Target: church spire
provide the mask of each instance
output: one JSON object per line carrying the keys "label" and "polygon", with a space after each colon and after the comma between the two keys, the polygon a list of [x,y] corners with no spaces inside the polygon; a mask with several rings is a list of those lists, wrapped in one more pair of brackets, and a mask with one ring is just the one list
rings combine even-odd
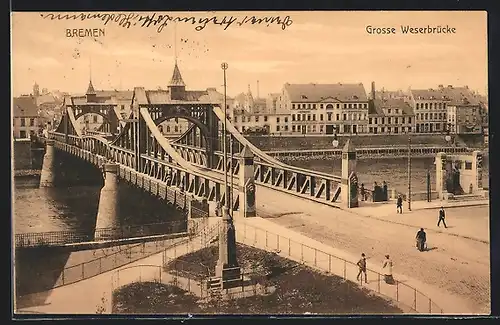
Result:
{"label": "church spire", "polygon": [[181,75],[180,71],[178,67],[177,60],[175,63],[173,74],[171,80],[168,87],[177,86],[185,87],[185,84]]}
{"label": "church spire", "polygon": [[89,81],[88,88],[86,92],[86,95],[96,95],[95,90],[92,83],[92,68],[91,57],[89,60]]}

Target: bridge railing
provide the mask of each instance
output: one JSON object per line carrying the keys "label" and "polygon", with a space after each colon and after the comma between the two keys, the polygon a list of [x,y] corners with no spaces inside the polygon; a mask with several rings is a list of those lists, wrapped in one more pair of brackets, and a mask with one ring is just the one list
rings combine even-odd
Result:
{"label": "bridge railing", "polygon": [[60,246],[68,244],[73,244],[85,242],[93,242],[95,237],[105,237],[108,239],[116,240],[129,238],[150,236],[188,232],[188,223],[186,219],[179,221],[173,221],[161,223],[156,223],[118,227],[99,228],[92,232],[86,231],[59,231],[43,232],[23,233],[15,234],[15,247],[19,248],[49,246]]}

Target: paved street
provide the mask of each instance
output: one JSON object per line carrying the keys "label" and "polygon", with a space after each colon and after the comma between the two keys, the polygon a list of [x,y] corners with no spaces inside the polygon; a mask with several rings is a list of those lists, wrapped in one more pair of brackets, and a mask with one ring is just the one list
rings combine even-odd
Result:
{"label": "paved street", "polygon": [[[488,206],[474,207],[448,208],[447,221],[455,235],[448,235],[445,229],[436,227],[437,210],[416,210],[410,213],[397,216],[390,213],[390,206],[387,214],[380,210],[380,218],[384,218],[388,221],[362,216],[297,198],[259,186],[257,191],[258,215],[275,223],[294,230],[328,245],[356,256],[364,252],[368,257],[368,265],[381,264],[385,254],[390,254],[394,263],[394,273],[409,277],[415,280],[414,286],[422,289],[427,288],[428,295],[437,300],[440,294],[446,300],[447,293],[462,299],[470,312],[479,313],[489,312],[490,294],[490,286],[489,245],[484,242],[466,238],[477,228],[479,233],[474,237],[485,238],[484,233],[488,231],[480,227],[487,227]],[[415,234],[420,226],[427,229],[429,252],[418,252],[415,247]],[[364,210],[373,214],[377,209]],[[398,223],[389,222],[399,217]],[[274,198],[263,202],[262,198]],[[462,232],[466,236],[456,236]],[[459,307],[456,312],[464,312]]]}

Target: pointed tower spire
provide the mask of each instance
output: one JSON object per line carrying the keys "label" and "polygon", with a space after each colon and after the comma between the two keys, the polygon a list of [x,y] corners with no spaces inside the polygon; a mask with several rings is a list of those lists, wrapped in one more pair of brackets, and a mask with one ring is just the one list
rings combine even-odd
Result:
{"label": "pointed tower spire", "polygon": [[185,86],[185,84],[181,75],[177,62],[175,62],[174,70],[173,73],[169,86]]}
{"label": "pointed tower spire", "polygon": [[92,65],[91,58],[89,58],[89,81],[88,88],[86,92],[86,95],[96,95],[95,90],[92,83]]}

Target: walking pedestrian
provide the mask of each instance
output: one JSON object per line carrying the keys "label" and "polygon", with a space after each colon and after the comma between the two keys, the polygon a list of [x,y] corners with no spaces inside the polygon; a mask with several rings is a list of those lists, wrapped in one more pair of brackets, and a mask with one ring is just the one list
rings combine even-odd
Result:
{"label": "walking pedestrian", "polygon": [[383,187],[382,185],[383,193],[383,201],[388,201],[388,187],[386,182],[384,180],[383,183]]}
{"label": "walking pedestrian", "polygon": [[403,202],[401,194],[399,194],[397,200],[397,213],[398,213],[402,214],[403,212],[402,210]]}
{"label": "walking pedestrian", "polygon": [[366,201],[367,197],[366,199],[366,191],[364,185],[364,183],[362,183],[360,188],[360,192],[362,201]]}
{"label": "walking pedestrian", "polygon": [[215,210],[216,217],[220,217],[222,214],[222,205],[220,201],[217,201],[217,204]]}
{"label": "walking pedestrian", "polygon": [[445,220],[445,212],[444,207],[440,207],[442,208],[439,211],[439,219],[437,225],[439,228],[441,221],[446,229],[447,227]]}
{"label": "walking pedestrian", "polygon": [[383,271],[384,279],[387,284],[393,284],[394,282],[392,271],[393,263],[389,255],[385,255],[385,259],[383,263]]}
{"label": "walking pedestrian", "polygon": [[364,273],[365,281],[365,285],[367,282],[366,263],[366,257],[364,253],[361,254],[361,258],[357,263],[358,268],[359,266],[359,271],[357,276],[357,280],[359,281],[361,276],[361,284],[362,282],[363,275]]}

